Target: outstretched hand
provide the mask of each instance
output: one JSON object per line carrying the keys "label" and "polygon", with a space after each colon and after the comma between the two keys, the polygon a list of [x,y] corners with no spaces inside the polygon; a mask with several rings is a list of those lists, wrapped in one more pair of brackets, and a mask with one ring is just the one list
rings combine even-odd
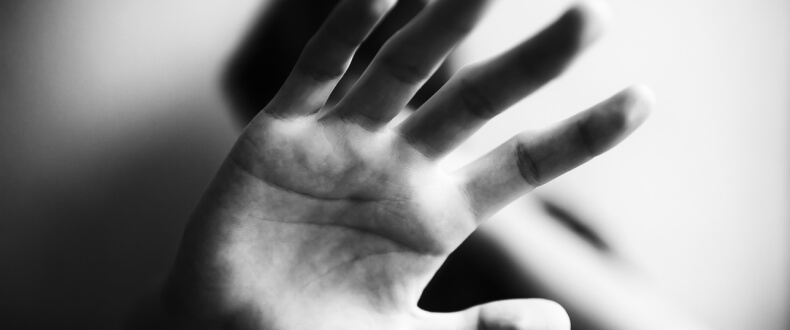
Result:
{"label": "outstretched hand", "polygon": [[388,0],[347,0],[340,3],[308,45],[281,90],[245,129],[197,208],[187,228],[165,295],[168,308],[186,320],[246,329],[568,329],[570,324],[561,306],[542,300],[512,300],[491,303],[455,313],[427,313],[416,306],[423,289],[447,256],[488,217],[519,196],[594,157],[617,143],[640,124],[649,110],[649,92],[641,87],[631,88],[547,130],[520,134],[481,158],[455,172],[444,172],[436,164],[490,119],[559,74],[600,31],[597,9],[584,5],[574,7],[533,38],[488,61],[464,68],[399,126],[388,125],[455,46],[470,32],[490,0],[437,0],[388,41],[351,90],[333,107],[324,106],[358,46],[392,5]]}

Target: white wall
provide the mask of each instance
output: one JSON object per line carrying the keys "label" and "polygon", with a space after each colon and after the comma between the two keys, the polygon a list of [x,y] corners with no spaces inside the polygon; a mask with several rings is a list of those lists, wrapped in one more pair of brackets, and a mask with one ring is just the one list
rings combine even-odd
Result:
{"label": "white wall", "polygon": [[[658,106],[643,128],[609,153],[540,189],[539,193],[570,201],[591,218],[625,255],[670,295],[717,329],[787,329],[790,270],[789,179],[790,69],[790,2],[775,0],[749,1],[611,0],[614,18],[608,32],[567,74],[499,118],[478,134],[491,140],[478,139],[481,150],[491,147],[525,128],[543,126],[589,106],[628,85],[642,81],[657,93]],[[556,15],[569,2],[504,0],[495,8],[494,18],[460,49],[472,60],[485,57],[517,42]]]}

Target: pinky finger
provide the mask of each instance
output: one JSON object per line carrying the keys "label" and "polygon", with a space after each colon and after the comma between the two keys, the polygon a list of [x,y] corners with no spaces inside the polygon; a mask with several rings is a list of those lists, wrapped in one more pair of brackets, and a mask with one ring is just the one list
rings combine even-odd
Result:
{"label": "pinky finger", "polygon": [[603,153],[621,141],[640,125],[646,118],[653,104],[653,93],[645,86],[636,86],[625,90],[589,109],[566,120],[549,130],[538,133],[521,133],[479,159],[459,170],[457,174],[462,178],[463,188],[468,195],[471,207],[481,221],[522,195]]}

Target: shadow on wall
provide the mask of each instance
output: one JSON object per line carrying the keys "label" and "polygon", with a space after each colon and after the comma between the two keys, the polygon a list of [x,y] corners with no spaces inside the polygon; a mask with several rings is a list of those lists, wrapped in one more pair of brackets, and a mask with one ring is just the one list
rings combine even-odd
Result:
{"label": "shadow on wall", "polygon": [[[207,153],[198,146],[203,138],[194,131],[182,134],[177,126],[165,126],[153,138],[157,143],[138,144],[131,142],[118,146],[123,150],[111,151],[101,156],[102,164],[81,164],[86,170],[66,174],[70,177],[56,177],[43,173],[27,173],[25,182],[2,186],[3,229],[0,233],[0,240],[4,246],[3,259],[0,329],[109,329],[118,328],[133,304],[161,278],[171,262],[184,224],[192,207],[218,164],[218,155]],[[81,159],[65,159],[62,161],[79,163]]]}
{"label": "shadow on wall", "polygon": [[[118,329],[135,302],[163,276],[174,254],[182,228],[194,204],[221,160],[225,151],[218,148],[216,122],[202,119],[175,118],[183,114],[209,112],[199,107],[215,106],[216,102],[205,102],[205,97],[171,92],[167,100],[154,100],[123,91],[105,96],[106,90],[87,90],[81,77],[53,77],[47,66],[70,66],[66,53],[80,53],[80,49],[60,49],[61,45],[41,44],[46,35],[56,35],[54,24],[39,15],[53,8],[52,3],[20,2],[0,2],[0,39],[4,46],[0,53],[0,180],[0,323],[0,329]],[[109,116],[76,124],[62,122],[66,115],[83,113],[70,97],[91,100],[121,96],[122,98],[87,104],[101,104],[125,110],[156,105],[152,117],[136,123],[120,122],[126,119]],[[59,95],[59,81],[70,80],[75,95]],[[96,111],[116,114],[118,109],[103,108]]]}

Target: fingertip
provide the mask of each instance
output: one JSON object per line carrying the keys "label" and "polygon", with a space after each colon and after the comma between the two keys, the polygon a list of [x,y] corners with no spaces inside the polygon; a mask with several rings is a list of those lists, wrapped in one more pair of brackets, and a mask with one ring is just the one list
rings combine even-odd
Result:
{"label": "fingertip", "polygon": [[651,88],[644,84],[639,83],[629,87],[628,90],[642,100],[648,108],[653,109],[651,108],[655,105],[656,99],[655,93],[653,92]]}
{"label": "fingertip", "polygon": [[524,300],[509,300],[490,303],[483,306],[480,316],[480,322],[488,329],[540,329],[563,330],[571,329],[571,321],[565,309],[559,304],[553,301],[544,299],[526,299]]}
{"label": "fingertip", "polygon": [[554,301],[545,299],[532,299],[536,306],[534,309],[539,311],[544,316],[547,329],[558,329],[566,330],[571,329],[571,321],[568,313],[560,304]]}
{"label": "fingertip", "polygon": [[608,150],[637,129],[646,120],[650,113],[655,99],[651,90],[643,85],[634,85],[619,92],[588,110],[574,117],[570,122],[577,122],[582,132],[588,148],[593,155],[598,155]]}
{"label": "fingertip", "polygon": [[613,15],[610,7],[606,2],[598,0],[583,0],[575,3],[567,10],[564,16],[571,16],[575,17],[581,22],[580,37],[580,42],[582,46],[586,46],[593,42],[603,35],[612,20]]}
{"label": "fingertip", "polygon": [[628,114],[628,125],[635,128],[644,122],[655,107],[656,99],[655,95],[649,87],[643,84],[636,84],[625,89],[622,94],[626,95],[627,103],[624,110],[626,110]]}

